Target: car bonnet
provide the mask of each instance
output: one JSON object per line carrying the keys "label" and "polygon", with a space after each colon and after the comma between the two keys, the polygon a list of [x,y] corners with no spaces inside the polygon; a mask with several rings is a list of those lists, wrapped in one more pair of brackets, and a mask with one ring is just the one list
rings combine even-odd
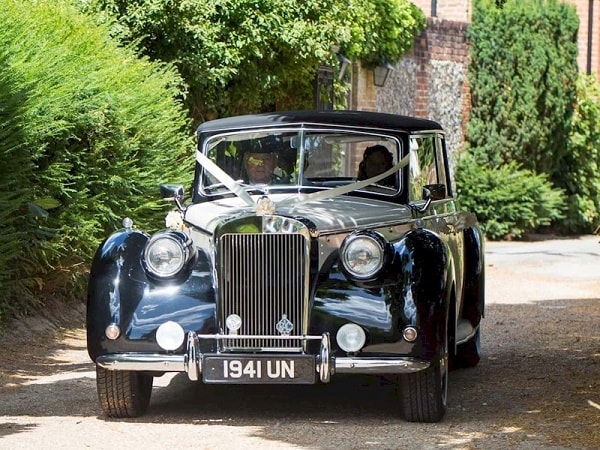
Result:
{"label": "car bonnet", "polygon": [[[321,233],[343,230],[372,227],[373,226],[395,224],[408,221],[412,218],[410,208],[404,205],[392,204],[382,200],[343,196],[339,196],[305,202],[298,201],[296,205],[285,202],[290,199],[290,194],[273,194],[268,196],[269,200],[273,202],[274,208],[268,214],[290,217],[302,217],[311,220]],[[249,206],[239,198],[233,197],[188,206],[185,215],[185,220],[188,224],[206,231],[212,234],[217,226],[233,219],[251,215],[262,214],[256,211],[256,207]],[[309,199],[310,194],[295,194],[294,198],[298,200]],[[262,196],[251,196],[258,201]]]}

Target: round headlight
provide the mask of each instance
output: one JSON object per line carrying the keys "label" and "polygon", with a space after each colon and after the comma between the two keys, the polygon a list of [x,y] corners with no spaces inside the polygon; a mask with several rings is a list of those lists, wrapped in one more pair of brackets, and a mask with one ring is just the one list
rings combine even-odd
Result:
{"label": "round headlight", "polygon": [[362,235],[356,235],[348,237],[342,246],[341,251],[341,260],[344,267],[353,277],[360,279],[367,279],[373,277],[382,267],[384,263],[384,247],[375,237],[364,234]]}
{"label": "round headlight", "polygon": [[155,235],[151,238],[146,247],[144,253],[144,260],[147,270],[153,275],[160,278],[169,278],[173,277],[179,273],[185,265],[189,257],[189,247],[184,239],[176,233],[170,232],[162,232]]}

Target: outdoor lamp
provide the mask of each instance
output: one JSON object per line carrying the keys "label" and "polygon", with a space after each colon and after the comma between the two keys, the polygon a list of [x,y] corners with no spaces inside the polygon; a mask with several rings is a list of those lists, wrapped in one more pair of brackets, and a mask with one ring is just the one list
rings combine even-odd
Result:
{"label": "outdoor lamp", "polygon": [[394,68],[391,64],[386,62],[381,64],[373,69],[374,80],[374,84],[379,87],[383,87],[385,84],[389,75]]}
{"label": "outdoor lamp", "polygon": [[338,76],[338,81],[342,81],[341,80],[345,74],[346,71],[351,62],[351,61],[344,56],[340,54],[337,55],[338,60],[340,63],[340,68]]}

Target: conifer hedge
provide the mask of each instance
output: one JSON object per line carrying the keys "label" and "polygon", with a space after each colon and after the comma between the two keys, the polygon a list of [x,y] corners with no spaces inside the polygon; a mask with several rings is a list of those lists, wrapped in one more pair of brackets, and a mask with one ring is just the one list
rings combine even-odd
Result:
{"label": "conifer hedge", "polygon": [[160,227],[165,207],[158,199],[158,184],[167,181],[190,181],[191,171],[189,124],[185,110],[177,99],[180,81],[172,68],[139,59],[132,50],[119,47],[111,41],[108,31],[72,8],[67,0],[4,0],[0,13],[0,61],[3,71],[0,81],[0,224],[0,318],[38,308],[52,297],[79,298],[84,291],[87,265],[101,240],[120,225],[123,216],[130,216],[138,226]]}
{"label": "conifer hedge", "polygon": [[[576,100],[578,16],[574,7],[556,0],[475,0],[469,36],[471,43],[471,60],[469,68],[472,102],[472,108],[466,136],[468,156],[457,163],[457,184],[462,184],[461,202],[472,205],[486,226],[486,220],[492,221],[486,228],[489,237],[502,238],[506,234],[518,236],[569,220],[570,210],[564,215],[568,190],[565,184],[565,160],[572,151],[569,142]],[[486,188],[476,192],[466,186],[469,182]],[[509,171],[516,171],[515,177],[506,178]]]}

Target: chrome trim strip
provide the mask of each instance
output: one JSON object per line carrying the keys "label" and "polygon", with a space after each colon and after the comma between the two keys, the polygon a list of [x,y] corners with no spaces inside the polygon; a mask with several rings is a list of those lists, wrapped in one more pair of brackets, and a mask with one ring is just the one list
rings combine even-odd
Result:
{"label": "chrome trim strip", "polygon": [[107,370],[132,371],[180,372],[185,372],[189,373],[186,366],[185,356],[180,354],[176,355],[138,353],[118,353],[99,356],[96,361],[99,366]]}
{"label": "chrome trim strip", "polygon": [[321,340],[323,336],[309,335],[246,335],[212,334],[201,334],[196,336],[199,339],[209,339],[222,340],[226,339],[228,340],[232,339],[241,340],[264,339],[279,340]]}
{"label": "chrome trim strip", "polygon": [[389,358],[372,358],[338,357],[334,359],[335,373],[350,373],[373,374],[388,374],[392,373],[396,374],[411,373],[421,371],[430,367],[431,362],[409,357],[402,357],[393,359]]}

